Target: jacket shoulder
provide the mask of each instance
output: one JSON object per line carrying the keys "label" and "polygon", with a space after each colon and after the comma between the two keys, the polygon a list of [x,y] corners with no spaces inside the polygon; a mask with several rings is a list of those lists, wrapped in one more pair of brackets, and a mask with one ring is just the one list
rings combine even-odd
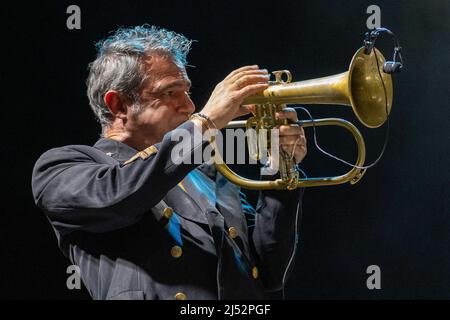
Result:
{"label": "jacket shoulder", "polygon": [[53,148],[45,152],[37,159],[32,172],[32,188],[34,193],[39,190],[49,182],[51,178],[56,176],[60,173],[69,168],[81,164],[86,164],[90,163],[94,164],[99,163],[107,163],[108,160],[111,161],[111,157],[109,157],[101,151],[91,146],[83,145],[69,145],[60,147]]}
{"label": "jacket shoulder", "polygon": [[78,154],[88,156],[92,154],[98,154],[102,153],[101,151],[92,146],[84,145],[65,145],[67,146],[58,147],[50,149],[46,151],[41,155],[39,159],[43,158],[54,157],[58,157],[73,156]]}
{"label": "jacket shoulder", "polygon": [[38,158],[36,162],[34,171],[38,168],[43,166],[47,167],[52,164],[54,165],[63,163],[67,162],[74,163],[81,162],[92,161],[96,162],[102,159],[107,159],[111,157],[109,157],[101,151],[92,146],[84,145],[69,145],[50,149],[45,152]]}

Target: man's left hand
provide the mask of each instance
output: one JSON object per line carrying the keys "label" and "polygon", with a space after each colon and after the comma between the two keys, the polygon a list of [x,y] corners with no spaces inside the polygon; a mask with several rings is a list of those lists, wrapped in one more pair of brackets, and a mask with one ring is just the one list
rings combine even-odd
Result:
{"label": "man's left hand", "polygon": [[[293,155],[296,163],[300,163],[307,154],[307,142],[304,131],[302,127],[296,124],[292,124],[288,125],[283,125],[279,127],[279,138],[280,148],[292,156]],[[297,112],[292,108],[285,108],[281,111],[276,113],[277,119],[288,119],[294,122],[298,121]]]}

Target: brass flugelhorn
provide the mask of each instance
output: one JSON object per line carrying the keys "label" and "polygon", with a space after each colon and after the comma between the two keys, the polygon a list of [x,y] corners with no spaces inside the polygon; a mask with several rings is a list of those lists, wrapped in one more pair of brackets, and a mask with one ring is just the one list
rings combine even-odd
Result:
{"label": "brass flugelhorn", "polygon": [[[284,124],[288,124],[287,119],[277,120],[274,113],[283,109],[289,104],[330,104],[351,106],[355,114],[361,123],[370,128],[377,128],[385,122],[391,109],[393,93],[391,76],[383,72],[382,67],[386,59],[375,47],[370,54],[365,54],[363,46],[353,56],[348,71],[331,76],[296,82],[291,82],[292,78],[288,70],[274,71],[275,79],[266,90],[259,94],[246,98],[243,105],[257,104],[255,115],[247,120],[229,122],[226,128],[243,128],[259,130],[263,129],[270,130]],[[217,170],[233,183],[243,188],[260,190],[265,189],[286,189],[290,190],[300,187],[325,186],[341,184],[348,182],[354,184],[358,182],[366,170],[358,168],[364,165],[366,152],[364,139],[359,131],[352,123],[340,118],[325,118],[321,119],[299,121],[302,127],[323,126],[331,125],[343,127],[353,135],[357,144],[358,154],[353,168],[343,175],[330,177],[308,178],[300,178],[294,162],[285,152],[281,151],[279,160],[280,178],[272,181],[265,181],[251,180],[240,176],[234,172],[225,164],[214,140],[211,145],[215,150],[213,157]],[[258,150],[258,139],[248,139],[249,149]],[[261,158],[258,154],[253,154],[253,158]]]}

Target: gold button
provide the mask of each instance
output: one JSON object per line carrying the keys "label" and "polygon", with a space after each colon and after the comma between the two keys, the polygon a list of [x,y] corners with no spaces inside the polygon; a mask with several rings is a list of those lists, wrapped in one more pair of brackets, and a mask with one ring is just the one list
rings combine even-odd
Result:
{"label": "gold button", "polygon": [[228,229],[229,235],[232,239],[233,239],[237,237],[238,235],[238,233],[235,227],[231,227]]}
{"label": "gold button", "polygon": [[172,257],[177,258],[181,257],[182,253],[182,248],[179,246],[173,246],[171,249],[171,253]]}
{"label": "gold button", "polygon": [[170,219],[172,217],[173,213],[173,209],[170,207],[168,207],[163,210],[163,214],[166,219]]}
{"label": "gold button", "polygon": [[252,268],[252,275],[254,279],[257,279],[258,277],[258,270],[256,266]]}
{"label": "gold button", "polygon": [[176,293],[174,297],[175,297],[176,300],[186,300],[187,298],[188,297],[184,294],[185,293],[180,292]]}

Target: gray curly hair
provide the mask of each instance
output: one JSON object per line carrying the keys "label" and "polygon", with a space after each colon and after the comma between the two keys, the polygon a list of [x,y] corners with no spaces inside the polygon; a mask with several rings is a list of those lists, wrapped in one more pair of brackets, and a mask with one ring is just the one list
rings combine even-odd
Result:
{"label": "gray curly hair", "polygon": [[89,66],[89,75],[86,82],[89,101],[91,107],[102,127],[102,133],[111,124],[113,117],[104,101],[104,96],[108,90],[115,90],[127,97],[133,102],[133,112],[140,113],[140,108],[138,92],[143,82],[147,79],[142,59],[153,54],[168,56],[180,67],[185,67],[187,63],[186,58],[191,46],[192,42],[183,35],[154,26],[146,24],[140,26],[126,28],[122,27],[109,37],[96,43],[97,57]]}

